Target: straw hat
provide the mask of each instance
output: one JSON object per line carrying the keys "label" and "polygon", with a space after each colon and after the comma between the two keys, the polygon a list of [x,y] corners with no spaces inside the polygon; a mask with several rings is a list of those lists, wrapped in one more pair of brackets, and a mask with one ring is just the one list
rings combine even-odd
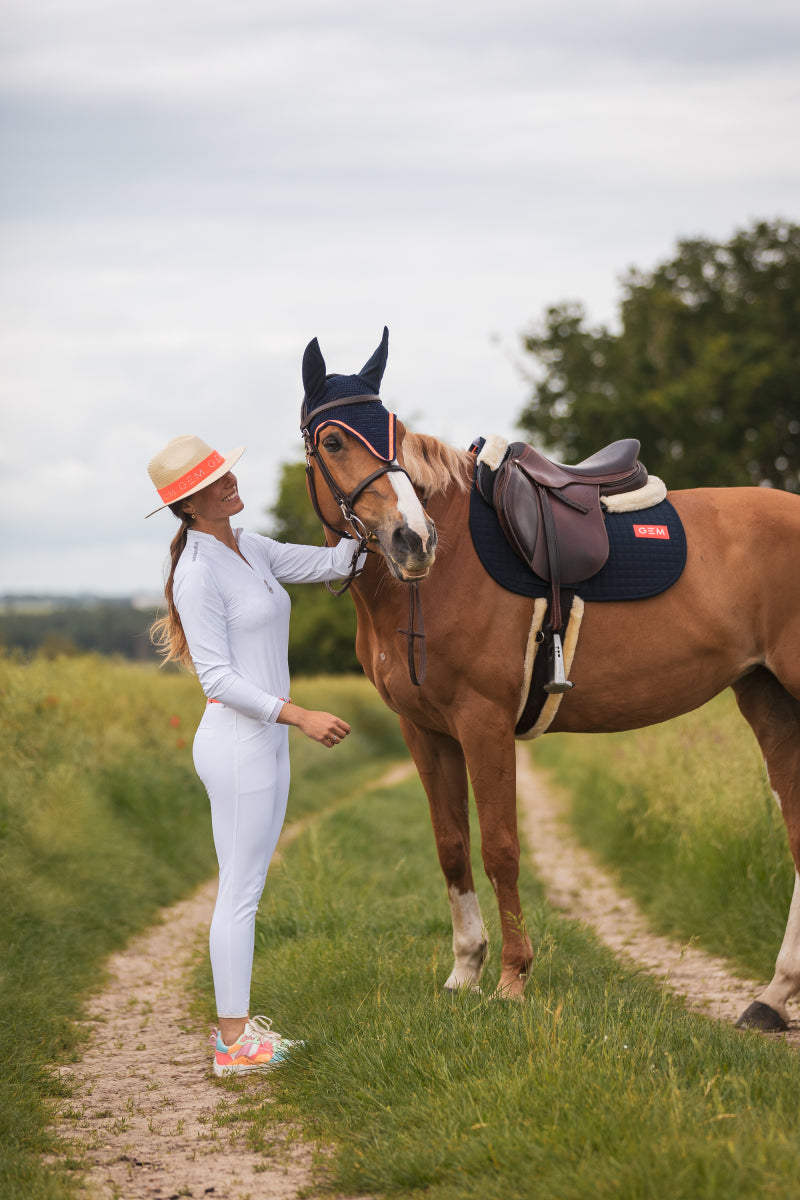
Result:
{"label": "straw hat", "polygon": [[224,457],[202,440],[192,435],[181,435],[168,443],[148,464],[148,472],[164,504],[146,515],[148,517],[179,500],[191,495],[224,476],[235,464],[244,452],[245,446],[238,447]]}

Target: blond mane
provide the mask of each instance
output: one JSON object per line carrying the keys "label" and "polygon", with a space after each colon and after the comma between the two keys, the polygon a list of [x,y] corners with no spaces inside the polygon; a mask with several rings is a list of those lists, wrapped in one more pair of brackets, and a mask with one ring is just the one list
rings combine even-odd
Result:
{"label": "blond mane", "polygon": [[402,446],[402,461],[412,481],[427,497],[446,492],[452,483],[462,492],[469,488],[474,458],[466,451],[452,447],[432,436],[406,431]]}

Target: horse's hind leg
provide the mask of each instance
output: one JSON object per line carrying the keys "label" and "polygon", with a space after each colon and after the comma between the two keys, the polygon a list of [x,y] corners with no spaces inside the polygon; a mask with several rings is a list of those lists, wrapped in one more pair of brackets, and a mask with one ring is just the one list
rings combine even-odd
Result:
{"label": "horse's hind leg", "polygon": [[765,1030],[785,1030],[790,1019],[785,1002],[800,991],[800,704],[771,673],[761,668],[734,684],[733,689],[741,711],[753,729],[763,753],[771,787],[781,808],[795,865],[795,886],[784,937],[777,959],[774,977],[764,992],[744,1011],[737,1025]]}
{"label": "horse's hind leg", "polygon": [[485,929],[471,871],[468,786],[464,754],[459,743],[448,736],[426,730],[401,717],[400,722],[404,737],[413,757],[428,798],[438,856],[447,886],[452,918],[454,966],[444,986],[450,992],[463,988],[477,990],[488,951]]}

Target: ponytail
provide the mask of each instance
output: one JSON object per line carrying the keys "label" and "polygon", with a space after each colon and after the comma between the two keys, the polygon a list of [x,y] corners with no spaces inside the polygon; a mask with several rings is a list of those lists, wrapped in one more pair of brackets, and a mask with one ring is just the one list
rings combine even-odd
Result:
{"label": "ponytail", "polygon": [[191,520],[182,510],[182,500],[168,507],[181,522],[180,529],[173,539],[170,546],[170,569],[165,585],[165,596],[167,603],[166,615],[155,620],[150,628],[150,639],[162,658],[162,665],[175,662],[191,671],[194,669],[182,624],[173,597],[173,582],[177,564],[186,545]]}

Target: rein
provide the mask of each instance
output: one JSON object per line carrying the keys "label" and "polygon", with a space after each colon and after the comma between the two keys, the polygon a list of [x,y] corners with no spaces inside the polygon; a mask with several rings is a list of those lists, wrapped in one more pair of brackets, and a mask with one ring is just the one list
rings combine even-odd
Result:
{"label": "rein", "polygon": [[[312,506],[317,517],[325,528],[338,536],[357,540],[349,574],[340,588],[334,590],[326,580],[327,590],[334,596],[343,595],[351,586],[358,573],[357,562],[362,551],[367,550],[370,537],[363,523],[354,510],[354,504],[366,488],[377,479],[390,472],[400,472],[408,476],[407,471],[396,462],[383,464],[362,480],[348,493],[344,493],[335,480],[315,445],[309,430],[309,420],[318,416],[321,411],[355,403],[373,402],[379,398],[371,394],[331,401],[308,414],[304,403],[301,418],[301,431],[305,442],[307,484]],[[409,673],[413,686],[421,686],[426,672],[425,634],[418,582],[409,585],[409,614],[408,629],[397,629],[407,638]],[[319,505],[313,468],[314,460],[346,523],[350,524],[354,532],[331,525],[323,516]],[[420,667],[418,673],[416,666],[415,640],[420,640]],[[419,618],[419,632],[415,629],[417,614]]]}
{"label": "rein", "polygon": [[[419,687],[424,680],[426,669],[426,649],[424,625],[418,581],[409,585],[409,612],[408,629],[398,629],[397,632],[405,635],[407,642],[407,651],[409,674],[413,685]],[[415,639],[420,640],[420,668],[418,673],[416,669],[415,652]],[[419,632],[415,632],[415,623],[417,612],[419,617]]]}

